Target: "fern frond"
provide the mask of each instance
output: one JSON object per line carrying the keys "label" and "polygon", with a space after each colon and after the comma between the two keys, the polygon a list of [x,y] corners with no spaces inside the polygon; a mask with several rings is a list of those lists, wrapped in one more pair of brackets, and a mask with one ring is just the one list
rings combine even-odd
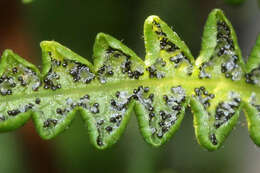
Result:
{"label": "fern frond", "polygon": [[244,110],[246,114],[250,136],[256,144],[260,146],[260,35],[247,64],[244,64],[234,29],[221,10],[216,9],[211,12],[205,26],[202,42],[202,49],[199,56],[195,61],[188,47],[171,28],[157,16],[151,16],[146,19],[144,26],[144,34],[146,53],[145,62],[130,49],[112,36],[102,33],[98,33],[94,46],[94,65],[88,61],[55,41],[45,41],[41,42],[43,68],[41,72],[33,65],[9,50],[5,51],[2,56],[0,66],[0,131],[9,131],[20,127],[32,117],[39,135],[44,139],[51,139],[66,129],[72,121],[76,114],[80,114],[88,128],[91,141],[96,148],[103,149],[110,147],[119,139],[125,129],[132,112],[134,111],[138,119],[140,130],[146,141],[153,146],[160,146],[169,140],[179,128],[186,109],[189,105],[194,115],[194,126],[197,139],[200,144],[209,150],[215,150],[219,148],[237,122],[240,110]]}

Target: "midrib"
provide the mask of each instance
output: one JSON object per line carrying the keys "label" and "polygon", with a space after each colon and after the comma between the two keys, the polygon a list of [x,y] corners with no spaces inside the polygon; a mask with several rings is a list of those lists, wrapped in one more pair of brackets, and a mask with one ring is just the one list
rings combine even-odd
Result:
{"label": "midrib", "polygon": [[85,86],[87,87],[76,88],[60,89],[55,91],[47,90],[43,90],[26,95],[22,93],[14,95],[6,96],[0,96],[0,102],[9,102],[15,100],[20,100],[39,97],[40,98],[47,97],[51,97],[60,95],[64,95],[83,94],[81,95],[99,92],[107,92],[110,90],[119,90],[124,89],[131,90],[141,85],[144,86],[151,86],[160,88],[161,85],[174,86],[181,85],[185,89],[187,94],[191,95],[195,87],[205,86],[212,89],[217,88],[224,88],[220,90],[229,91],[235,91],[239,93],[242,98],[249,98],[253,92],[255,93],[257,98],[260,98],[260,87],[255,86],[247,84],[243,81],[236,81],[236,82],[222,78],[213,80],[213,79],[202,80],[197,78],[191,77],[179,76],[170,77],[161,79],[129,80],[111,82],[104,84],[90,84]]}

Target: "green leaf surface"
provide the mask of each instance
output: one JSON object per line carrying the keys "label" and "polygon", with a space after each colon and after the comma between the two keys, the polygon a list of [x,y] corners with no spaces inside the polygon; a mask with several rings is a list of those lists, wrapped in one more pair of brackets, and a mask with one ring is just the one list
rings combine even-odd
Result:
{"label": "green leaf surface", "polygon": [[136,114],[141,132],[147,142],[153,146],[157,147],[167,142],[179,128],[187,107],[191,107],[194,117],[194,123],[195,133],[199,144],[209,150],[216,150],[221,146],[237,122],[241,109],[245,111],[251,138],[256,144],[260,145],[260,44],[260,35],[246,65],[243,61],[235,32],[231,24],[226,18],[221,10],[216,9],[211,12],[205,26],[202,41],[202,47],[199,57],[195,60],[186,44],[181,39],[166,23],[156,16],[151,16],[146,19],[144,26],[144,35],[146,54],[144,61],[140,58],[130,49],[112,36],[102,33],[97,35],[94,45],[93,64],[55,41],[45,41],[41,42],[43,67],[41,73],[36,67],[14,53],[10,50],[6,50],[2,56],[0,66],[0,131],[9,131],[20,127],[32,117],[39,135],[44,139],[50,139],[67,129],[77,113],[81,116],[87,126],[91,142],[97,149],[105,149],[116,143],[124,131],[132,113]]}

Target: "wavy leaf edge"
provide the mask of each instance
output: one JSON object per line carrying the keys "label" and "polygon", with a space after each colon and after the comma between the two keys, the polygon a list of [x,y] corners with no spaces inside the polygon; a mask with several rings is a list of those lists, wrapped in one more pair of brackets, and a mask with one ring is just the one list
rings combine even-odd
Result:
{"label": "wavy leaf edge", "polygon": [[[153,146],[157,147],[167,142],[179,128],[184,115],[185,107],[190,107],[194,115],[194,122],[195,134],[199,144],[210,151],[220,148],[226,138],[237,122],[241,108],[245,112],[250,136],[256,145],[260,146],[260,40],[259,36],[246,64],[244,63],[235,32],[231,24],[220,9],[214,9],[209,15],[204,30],[200,55],[195,60],[189,49],[177,34],[170,29],[170,27],[157,16],[151,16],[146,19],[144,26],[144,36],[146,56],[144,61],[136,55],[133,51],[111,36],[103,33],[98,34],[94,45],[93,64],[55,41],[43,41],[40,45],[42,49],[42,71],[10,50],[5,50],[1,58],[0,67],[0,101],[4,107],[13,108],[19,104],[19,108],[6,110],[0,108],[0,131],[8,131],[16,129],[22,126],[32,117],[37,131],[43,139],[51,139],[63,131],[70,125],[76,114],[80,114],[88,127],[91,142],[97,149],[107,149],[117,142],[125,129],[134,109],[138,121],[140,130],[146,141]],[[57,98],[64,93],[70,95],[93,93],[96,97],[94,102],[86,95],[77,100],[73,108],[72,103],[64,109],[55,106],[63,103],[61,99],[54,102],[44,103],[45,107],[53,106],[57,109],[54,117],[50,110],[46,116],[39,103],[50,97]],[[99,115],[100,112],[113,113],[110,119],[104,115]],[[121,96],[114,92],[117,88],[122,89]],[[104,105],[106,101],[110,101],[111,106]],[[120,62],[121,66],[116,68],[115,64]],[[59,80],[63,77],[69,81]],[[113,94],[118,98],[117,103]],[[23,100],[25,105],[20,106]],[[17,98],[22,100],[16,102]]]}

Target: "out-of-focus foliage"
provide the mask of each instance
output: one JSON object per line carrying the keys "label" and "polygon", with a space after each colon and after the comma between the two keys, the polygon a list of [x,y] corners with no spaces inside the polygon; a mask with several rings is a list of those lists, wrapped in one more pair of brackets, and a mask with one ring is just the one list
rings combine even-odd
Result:
{"label": "out-of-focus foliage", "polygon": [[[24,17],[22,21],[27,23],[25,30],[32,39],[31,43],[37,56],[31,58],[35,61],[36,57],[40,57],[40,50],[37,44],[42,40],[55,40],[67,46],[84,57],[91,57],[94,38],[98,32],[104,32],[112,35],[120,39],[144,58],[143,33],[143,22],[146,17],[152,14],[160,16],[167,21],[187,44],[196,57],[199,52],[203,27],[208,13],[214,8],[220,8],[224,9],[238,33],[240,46],[247,55],[255,42],[256,36],[260,28],[258,20],[260,16],[255,0],[247,1],[238,8],[228,6],[221,0],[210,1],[206,0],[167,0],[163,1],[153,0],[104,0],[94,1],[72,0],[37,0],[29,5],[22,5]],[[106,151],[99,152],[90,145],[84,125],[80,117],[76,118],[69,129],[56,139],[47,143],[55,148],[55,157],[52,161],[61,172],[89,172],[93,173],[104,172],[141,173],[159,173],[163,172],[174,173],[218,173],[257,172],[259,168],[259,151],[249,139],[244,119],[239,120],[239,124],[221,149],[213,153],[202,150],[196,142],[192,125],[192,116],[188,113],[185,117],[179,131],[173,140],[161,148],[155,149],[145,144],[138,130],[136,120],[133,116],[122,138],[116,146]],[[5,134],[10,137],[1,135],[1,147],[4,152],[0,166],[0,172],[26,172],[30,165],[27,157],[21,155],[29,154],[28,148],[22,148],[19,131],[15,137],[11,134]],[[14,165],[21,166],[14,170]],[[4,160],[4,156],[12,158]]]}
{"label": "out-of-focus foliage", "polygon": [[225,0],[226,3],[233,5],[239,5],[245,2],[245,0]]}
{"label": "out-of-focus foliage", "polygon": [[[226,3],[232,5],[240,5],[244,3],[246,1],[244,0],[225,0]],[[260,7],[260,0],[256,0],[258,1],[259,9]]]}
{"label": "out-of-focus foliage", "polygon": [[33,2],[35,0],[23,0],[21,1],[25,4]]}

